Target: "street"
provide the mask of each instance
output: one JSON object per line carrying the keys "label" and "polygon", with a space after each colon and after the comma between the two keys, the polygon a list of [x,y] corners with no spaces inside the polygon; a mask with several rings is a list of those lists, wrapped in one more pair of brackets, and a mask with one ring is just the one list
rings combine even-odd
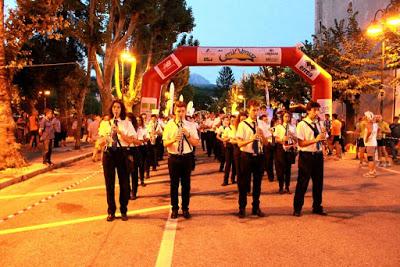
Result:
{"label": "street", "polygon": [[[262,219],[251,215],[251,197],[248,197],[247,215],[245,219],[239,219],[236,215],[238,210],[236,185],[221,186],[223,174],[218,172],[219,164],[198,151],[198,164],[192,178],[190,211],[193,217],[187,221],[180,215],[177,221],[169,219],[169,180],[166,160],[161,162],[158,171],[152,173],[152,177],[146,180],[147,187],[139,186],[138,199],[129,202],[129,220],[125,222],[118,218],[112,222],[106,222],[106,198],[102,168],[100,162],[94,163],[88,159],[45,173],[23,182],[0,190],[1,219],[0,228],[0,266],[204,266],[358,266],[362,265],[381,266],[400,266],[400,166],[395,166],[388,169],[378,168],[378,178],[366,178],[361,175],[368,170],[359,167],[352,154],[348,155],[342,161],[326,160],[323,206],[329,214],[325,217],[311,214],[311,182],[305,201],[302,218],[292,216],[293,195],[279,195],[277,182],[271,182],[264,176],[262,187],[261,208],[267,216]],[[295,190],[297,170],[296,164],[292,170],[291,191]],[[116,198],[118,206],[118,186],[116,186]]]}

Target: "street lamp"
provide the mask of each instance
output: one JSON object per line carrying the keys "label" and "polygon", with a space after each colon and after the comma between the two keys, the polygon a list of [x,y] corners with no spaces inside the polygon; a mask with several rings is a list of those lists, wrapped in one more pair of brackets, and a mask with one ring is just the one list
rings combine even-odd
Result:
{"label": "street lamp", "polygon": [[125,62],[127,62],[131,63],[131,69],[129,86],[129,90],[133,89],[133,83],[136,70],[136,58],[127,51],[125,51],[120,55],[121,61],[121,76],[122,80],[121,85],[122,89],[122,93],[125,93],[124,78],[124,66]]}
{"label": "street lamp", "polygon": [[[384,33],[387,28],[392,31],[397,29],[395,27],[400,26],[400,15],[395,15],[387,16],[389,8],[394,4],[392,0],[391,3],[384,9],[378,9],[375,14],[374,19],[370,26],[368,27],[366,32],[368,36],[374,38],[379,37],[383,38],[381,40],[381,83],[379,95],[381,97],[380,104],[380,114],[383,115],[383,98],[385,92],[383,88],[384,80],[385,56],[386,44]],[[382,13],[382,17],[378,22],[377,17],[378,13]],[[393,100],[395,103],[395,94]]]}
{"label": "street lamp", "polygon": [[45,90],[43,93],[43,91],[39,91],[39,95],[42,96],[43,96],[44,100],[44,112],[46,109],[46,100],[47,96],[50,96],[50,92],[49,90]]}

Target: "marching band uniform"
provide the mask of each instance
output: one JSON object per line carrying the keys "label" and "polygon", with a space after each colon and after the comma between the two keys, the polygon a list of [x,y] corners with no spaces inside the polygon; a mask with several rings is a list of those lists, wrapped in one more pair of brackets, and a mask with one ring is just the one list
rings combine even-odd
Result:
{"label": "marching band uniform", "polygon": [[[253,194],[252,213],[261,217],[264,216],[259,207],[260,202],[259,199],[261,192],[261,185],[263,169],[262,141],[257,139],[246,145],[240,147],[241,152],[240,159],[241,163],[240,168],[241,173],[238,177],[239,197],[239,217],[242,218],[245,216],[245,210],[247,203],[247,194],[249,182],[251,179],[251,175],[253,175]],[[236,137],[242,141],[248,141],[252,139],[256,133],[258,127],[257,120],[253,120],[249,117],[240,123],[237,130]]]}
{"label": "marching band uniform", "polygon": [[322,130],[318,122],[312,121],[308,116],[299,123],[296,130],[298,140],[307,141],[311,144],[302,147],[299,144],[298,177],[294,199],[294,216],[301,216],[301,212],[304,202],[304,197],[311,177],[313,184],[312,188],[313,204],[313,213],[322,215],[326,215],[321,205],[322,203],[323,179],[323,171],[324,165],[322,149],[322,143],[317,138],[320,134],[322,137]]}
{"label": "marching band uniform", "polygon": [[[290,150],[295,148],[294,139],[296,135],[296,129],[293,125],[284,123],[276,126],[275,129],[274,135],[277,141],[275,153],[275,167],[279,184],[279,193],[284,194],[283,187],[285,184],[285,191],[290,194],[290,186],[291,172],[292,158],[293,154]],[[285,136],[290,139],[287,141],[283,141]]]}
{"label": "marching band uniform", "polygon": [[[178,203],[178,193],[179,183],[181,183],[182,189],[182,206],[183,216],[186,218],[190,218],[189,210],[190,194],[190,178],[192,169],[194,165],[193,145],[188,141],[194,139],[199,139],[197,131],[193,124],[185,120],[180,121],[178,117],[174,120],[170,120],[167,124],[164,130],[163,137],[164,144],[167,148],[169,156],[168,161],[168,166],[170,178],[170,185],[171,203],[172,209],[171,218],[175,219],[178,215],[179,206]],[[182,132],[182,128],[188,130],[189,136],[185,136]],[[179,141],[175,140],[180,134],[182,136]]]}
{"label": "marching band uniform", "polygon": [[237,145],[235,140],[236,130],[234,129],[234,125],[231,124],[224,134],[224,137],[228,138],[228,141],[226,142],[225,153],[225,171],[223,185],[227,185],[228,183],[229,175],[231,172],[231,183],[234,184],[236,183],[236,167],[234,157],[234,145],[238,146]]}
{"label": "marching band uniform", "polygon": [[123,135],[130,137],[136,137],[136,132],[131,122],[127,120],[116,119],[112,119],[107,123],[102,123],[99,129],[99,136],[107,138],[107,147],[103,156],[103,169],[105,178],[107,195],[108,212],[109,216],[106,220],[110,221],[114,219],[116,210],[115,195],[115,169],[117,169],[120,189],[120,194],[119,198],[120,204],[120,209],[123,220],[127,220],[126,215],[130,192],[129,174],[128,173],[125,159],[124,150],[128,150],[129,144],[125,140],[121,138],[121,135],[112,131],[112,125],[116,125]]}

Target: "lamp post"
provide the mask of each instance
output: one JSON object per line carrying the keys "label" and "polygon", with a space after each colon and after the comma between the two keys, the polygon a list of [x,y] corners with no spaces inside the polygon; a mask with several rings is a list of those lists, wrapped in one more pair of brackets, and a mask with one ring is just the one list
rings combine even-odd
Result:
{"label": "lamp post", "polygon": [[49,90],[45,90],[43,93],[43,91],[39,91],[39,95],[42,96],[43,96],[44,106],[44,111],[46,110],[46,106],[47,98],[46,100],[47,96],[51,95],[50,94],[50,91]]}
{"label": "lamp post", "polygon": [[[379,94],[380,98],[380,114],[383,115],[383,99],[385,94],[384,87],[384,80],[385,58],[386,42],[384,34],[387,29],[392,31],[396,31],[396,27],[400,25],[400,14],[389,14],[389,10],[393,5],[395,1],[391,1],[388,6],[384,9],[378,9],[375,14],[374,19],[370,26],[367,29],[367,35],[371,37],[377,37],[381,36],[381,64],[380,68],[381,72],[381,76],[380,78],[381,82]],[[381,12],[381,19],[377,21],[377,15]],[[395,91],[394,89],[393,98],[394,103],[395,101]]]}

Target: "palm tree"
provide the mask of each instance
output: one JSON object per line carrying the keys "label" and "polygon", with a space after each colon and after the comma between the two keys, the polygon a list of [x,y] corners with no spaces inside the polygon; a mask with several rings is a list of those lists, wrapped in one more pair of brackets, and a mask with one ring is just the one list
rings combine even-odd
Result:
{"label": "palm tree", "polygon": [[0,0],[0,71],[0,137],[0,170],[9,167],[20,167],[26,165],[26,163],[20,151],[20,146],[15,141],[14,128],[15,130],[15,123],[12,116],[11,105],[11,100],[9,87],[10,85],[6,68],[5,51],[5,46],[4,39],[5,41],[4,18],[4,0]]}

